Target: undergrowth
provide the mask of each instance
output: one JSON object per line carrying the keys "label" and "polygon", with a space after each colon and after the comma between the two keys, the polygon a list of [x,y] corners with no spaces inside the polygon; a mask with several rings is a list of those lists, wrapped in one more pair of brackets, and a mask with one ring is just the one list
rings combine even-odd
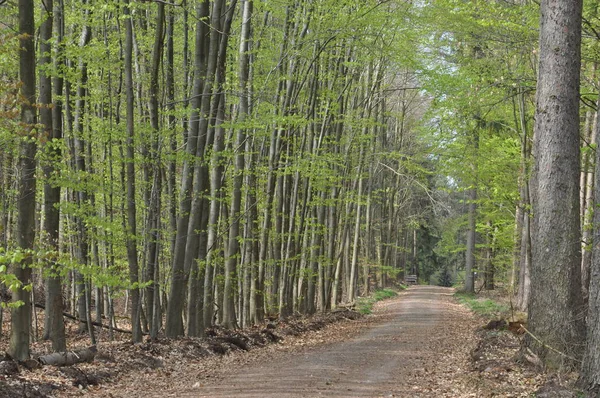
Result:
{"label": "undergrowth", "polygon": [[487,317],[493,317],[509,311],[509,308],[505,305],[500,304],[488,298],[478,298],[474,293],[456,292],[455,296],[461,304],[464,304],[477,314]]}
{"label": "undergrowth", "polygon": [[[372,295],[366,297],[362,297],[358,298],[357,303],[357,310],[362,314],[371,314],[373,306],[376,302],[386,299],[394,297],[398,294],[396,290],[388,289],[383,289],[375,291]],[[400,285],[399,289],[404,289],[407,287]]]}

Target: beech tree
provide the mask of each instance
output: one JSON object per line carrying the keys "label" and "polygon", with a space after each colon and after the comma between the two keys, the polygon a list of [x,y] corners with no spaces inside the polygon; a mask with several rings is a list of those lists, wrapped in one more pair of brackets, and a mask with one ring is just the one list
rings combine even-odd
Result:
{"label": "beech tree", "polygon": [[[433,281],[444,263],[458,280],[465,274],[468,229],[471,273],[480,271],[483,256],[501,286],[511,274],[519,284],[522,255],[512,241],[527,242],[527,189],[533,71],[530,66],[534,7],[522,2],[473,2],[437,1],[417,6],[409,2],[310,0],[284,1],[276,7],[267,2],[223,0],[209,2],[149,3],[118,0],[54,1],[53,21],[48,17],[49,1],[40,16],[39,105],[43,151],[36,174],[44,185],[44,203],[37,203],[35,239],[39,247],[53,254],[36,260],[53,270],[32,270],[33,275],[47,278],[46,333],[60,348],[62,312],[77,313],[82,331],[93,332],[90,309],[95,308],[95,320],[116,331],[115,310],[128,312],[135,343],[142,335],[199,336],[212,326],[248,326],[268,318],[323,311],[352,303],[365,293],[400,282],[406,273],[417,273],[421,281]],[[16,177],[15,135],[4,127],[18,120],[8,111],[0,121],[0,138],[9,150],[1,152],[0,203],[2,259],[15,251]],[[9,59],[1,58],[0,89],[18,79]],[[512,49],[513,42],[525,43],[524,48]],[[104,338],[103,333],[90,333],[90,338]],[[0,8],[11,19],[10,6]],[[466,195],[476,185],[478,195]],[[12,276],[0,271],[2,281]],[[486,38],[507,37],[506,42]],[[477,132],[477,146],[470,137]]]}
{"label": "beech tree", "polygon": [[18,132],[20,151],[18,165],[20,173],[18,177],[18,191],[16,241],[18,249],[13,258],[13,271],[18,283],[12,287],[12,297],[14,305],[11,310],[11,329],[9,355],[18,360],[24,360],[29,358],[30,349],[31,311],[31,297],[30,293],[31,271],[35,233],[36,152],[37,148],[36,136],[37,132],[36,89],[36,74],[34,5],[32,0],[20,0],[18,5],[19,9],[19,75],[21,83],[21,125]]}
{"label": "beech tree", "polygon": [[[65,330],[62,315],[64,306],[62,298],[62,293],[60,273],[60,266],[58,262],[60,212],[59,208],[61,188],[54,179],[54,175],[59,168],[55,166],[61,156],[60,141],[62,137],[62,105],[60,101],[54,100],[52,96],[53,92],[58,96],[62,94],[62,79],[58,77],[53,79],[48,71],[40,73],[40,121],[44,128],[43,135],[46,141],[45,148],[45,155],[44,176],[46,180],[44,187],[44,228],[48,246],[51,250],[53,259],[49,265],[46,287],[46,313],[45,336],[52,341],[54,350],[58,352],[66,350]],[[62,11],[59,6],[55,8],[52,0],[43,1],[43,13],[46,18],[41,28],[40,47],[40,63],[42,67],[50,67],[52,63],[52,47],[50,42],[53,36],[54,21],[56,21],[56,29],[58,40],[62,39]],[[57,53],[54,58],[60,59]],[[57,60],[57,66],[61,62]]]}

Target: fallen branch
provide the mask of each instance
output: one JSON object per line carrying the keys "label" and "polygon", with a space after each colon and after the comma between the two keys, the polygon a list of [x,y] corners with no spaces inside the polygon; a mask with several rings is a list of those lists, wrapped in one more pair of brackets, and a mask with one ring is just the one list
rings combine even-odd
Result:
{"label": "fallen branch", "polygon": [[[543,347],[548,349],[568,359],[576,362],[581,363],[582,361],[569,355],[562,352],[545,343],[540,339],[533,334],[526,328],[521,323],[521,328],[529,335],[538,343]],[[531,350],[529,350],[532,354]]]}
{"label": "fallen branch", "polygon": [[[82,322],[83,323],[87,323],[86,321],[82,320],[75,316],[71,314],[64,312],[63,311],[63,316],[70,319]],[[111,329],[111,326],[107,325],[94,321],[91,322],[92,325],[107,329]],[[112,330],[117,332],[129,334],[133,334],[130,330],[120,329],[120,328],[112,327]],[[41,304],[36,303],[34,307],[40,308],[45,310],[45,306]],[[147,335],[147,333],[142,333],[143,335]]]}
{"label": "fallen branch", "polygon": [[91,347],[76,351],[61,352],[44,355],[39,357],[38,360],[42,365],[65,366],[68,366],[83,362],[92,362],[97,352],[96,346],[91,346]]}

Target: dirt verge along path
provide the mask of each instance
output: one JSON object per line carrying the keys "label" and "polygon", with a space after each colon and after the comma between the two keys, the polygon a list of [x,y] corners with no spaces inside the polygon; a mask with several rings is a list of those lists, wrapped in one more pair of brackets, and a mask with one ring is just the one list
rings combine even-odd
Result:
{"label": "dirt verge along path", "polygon": [[430,396],[443,397],[474,396],[462,378],[467,369],[467,354],[474,344],[469,338],[472,334],[472,316],[469,311],[454,302],[451,289],[429,286],[415,286],[403,293],[397,298],[381,303],[384,321],[347,340],[310,348],[294,354],[249,363],[229,370],[208,383],[197,383],[186,391],[172,391],[174,397],[312,397],[318,396],[339,397],[409,397]]}

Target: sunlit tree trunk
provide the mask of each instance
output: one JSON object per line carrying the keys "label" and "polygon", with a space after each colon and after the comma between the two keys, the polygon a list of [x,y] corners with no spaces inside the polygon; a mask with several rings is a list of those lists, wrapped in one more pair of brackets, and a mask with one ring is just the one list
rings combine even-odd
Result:
{"label": "sunlit tree trunk", "polygon": [[140,290],[136,285],[139,281],[139,272],[137,246],[136,205],[134,147],[134,104],[133,81],[133,65],[132,61],[133,43],[133,23],[129,7],[129,0],[124,0],[125,6],[123,10],[126,17],[125,22],[126,29],[125,40],[125,51],[124,58],[126,101],[126,120],[127,130],[126,153],[127,165],[126,163],[127,201],[127,236],[126,241],[128,264],[129,262],[129,281],[133,286],[130,290],[131,305],[130,312],[132,327],[132,342],[137,343],[142,342],[142,336],[140,316],[141,307],[140,296]]}
{"label": "sunlit tree trunk", "polygon": [[[226,260],[223,311],[224,309],[223,322],[225,327],[231,327],[236,324],[233,309],[232,287],[237,265],[240,261],[240,227],[243,173],[245,163],[244,146],[246,138],[245,126],[237,130],[236,139],[234,145],[235,157],[233,183],[233,191],[231,200],[229,236],[227,244],[228,248]],[[245,0],[242,6],[242,26],[240,36],[239,58],[240,104],[238,121],[243,125],[249,115],[250,109],[249,103],[250,99],[249,78],[251,43],[253,0]]]}

